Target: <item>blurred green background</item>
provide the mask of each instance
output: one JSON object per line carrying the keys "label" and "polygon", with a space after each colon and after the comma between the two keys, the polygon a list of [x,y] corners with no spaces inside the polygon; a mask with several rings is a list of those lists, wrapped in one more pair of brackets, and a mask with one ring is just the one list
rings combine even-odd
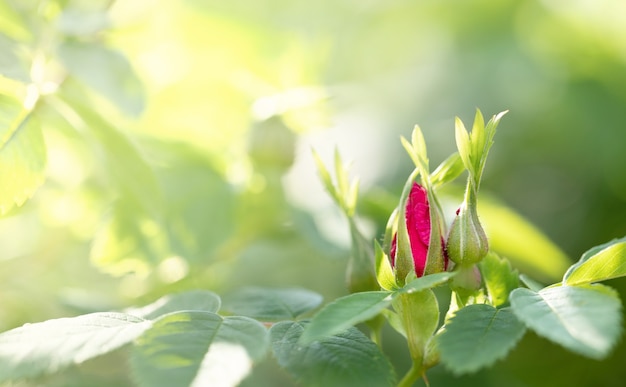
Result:
{"label": "blurred green background", "polygon": [[[360,225],[372,238],[380,236],[412,164],[398,141],[419,123],[427,140],[432,168],[455,150],[453,125],[456,114],[469,126],[477,106],[487,116],[509,109],[500,126],[482,183],[484,216],[493,246],[529,275],[547,283],[558,281],[568,259],[575,260],[588,248],[626,234],[626,3],[620,0],[468,1],[350,0],[229,0],[36,1],[0,0],[0,135],[5,136],[32,84],[42,94],[32,114],[29,130],[45,141],[47,164],[32,167],[32,181],[23,184],[26,196],[45,180],[23,206],[5,209],[0,221],[0,331],[35,321],[150,302],[163,294],[186,289],[204,288],[223,293],[241,285],[302,286],[320,292],[328,301],[345,294],[344,271],[349,249],[347,224],[320,185],[311,155],[312,146],[329,165],[335,148],[352,164],[351,172],[361,179]],[[476,375],[455,377],[439,366],[428,373],[433,386],[621,386],[625,377],[626,344],[602,362],[586,360],[529,333],[507,359]],[[122,351],[23,386],[131,385]],[[269,360],[255,369],[245,386],[288,386],[294,383]],[[400,337],[390,331],[385,335],[386,350],[401,374],[410,366]],[[625,299],[626,282],[612,281]],[[536,233],[540,229],[563,253]]]}

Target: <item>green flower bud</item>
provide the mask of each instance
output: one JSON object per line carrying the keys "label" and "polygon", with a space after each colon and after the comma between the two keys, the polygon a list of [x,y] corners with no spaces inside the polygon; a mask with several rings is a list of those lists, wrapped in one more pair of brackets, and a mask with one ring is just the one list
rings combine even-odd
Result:
{"label": "green flower bud", "polygon": [[487,237],[479,221],[476,206],[476,202],[472,187],[468,185],[466,193],[469,191],[469,195],[466,194],[466,199],[457,212],[457,216],[453,222],[448,236],[447,245],[448,258],[457,264],[462,266],[466,266],[478,263],[485,257],[489,249]]}

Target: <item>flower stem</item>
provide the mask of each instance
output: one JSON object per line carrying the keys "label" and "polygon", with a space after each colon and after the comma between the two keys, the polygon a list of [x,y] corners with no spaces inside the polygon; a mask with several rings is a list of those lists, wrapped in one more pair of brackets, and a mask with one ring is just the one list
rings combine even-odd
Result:
{"label": "flower stem", "polygon": [[[402,379],[396,387],[412,387],[419,378],[423,376],[423,372],[422,367],[413,362],[413,364],[409,370]],[[424,379],[428,387],[428,381],[424,378]]]}

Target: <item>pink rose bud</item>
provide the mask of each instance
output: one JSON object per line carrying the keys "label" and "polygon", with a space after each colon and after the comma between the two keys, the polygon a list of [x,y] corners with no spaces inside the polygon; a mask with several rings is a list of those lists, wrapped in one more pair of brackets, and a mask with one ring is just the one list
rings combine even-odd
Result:
{"label": "pink rose bud", "polygon": [[[408,197],[405,214],[406,227],[408,232],[411,255],[416,276],[420,277],[424,275],[427,266],[429,253],[432,222],[431,223],[430,208],[427,190],[415,182]],[[390,248],[390,255],[392,266],[395,266],[397,249],[397,235],[394,235]],[[443,237],[441,240],[441,252],[445,251]],[[447,258],[443,255],[444,263],[444,269],[447,264]]]}

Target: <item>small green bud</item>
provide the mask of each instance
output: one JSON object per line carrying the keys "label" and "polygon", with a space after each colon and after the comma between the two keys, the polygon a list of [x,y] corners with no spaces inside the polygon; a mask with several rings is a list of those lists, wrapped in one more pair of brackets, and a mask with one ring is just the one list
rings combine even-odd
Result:
{"label": "small green bud", "polygon": [[448,258],[457,264],[462,266],[466,266],[478,263],[485,257],[489,249],[487,237],[479,221],[475,203],[471,201],[464,201],[457,212],[457,216],[453,222],[449,234],[447,242],[447,248]]}

